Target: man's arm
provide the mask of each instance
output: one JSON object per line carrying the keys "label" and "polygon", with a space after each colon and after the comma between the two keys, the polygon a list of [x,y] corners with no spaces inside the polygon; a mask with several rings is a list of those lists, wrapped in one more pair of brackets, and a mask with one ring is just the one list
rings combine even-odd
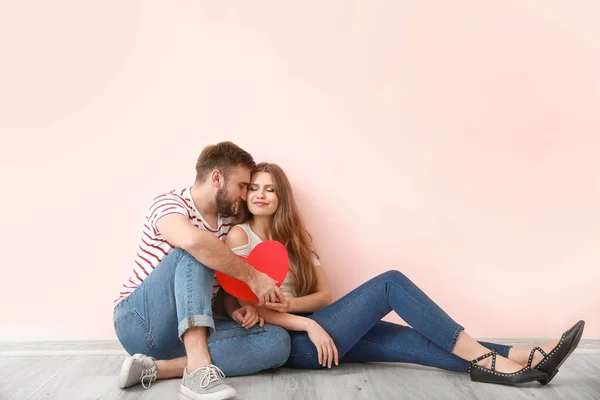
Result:
{"label": "man's arm", "polygon": [[315,292],[304,296],[289,298],[287,307],[282,307],[282,304],[274,303],[266,303],[265,306],[275,311],[293,313],[314,313],[324,308],[332,303],[330,291],[322,266],[314,266],[317,279],[317,283]]}
{"label": "man's arm", "polygon": [[156,227],[160,233],[169,243],[186,251],[208,268],[222,272],[235,278],[246,282],[259,299],[261,304],[267,301],[278,302],[279,290],[272,279],[265,274],[256,270],[249,264],[231,252],[225,244],[211,233],[194,227],[185,216],[178,214],[168,214],[156,221]]}

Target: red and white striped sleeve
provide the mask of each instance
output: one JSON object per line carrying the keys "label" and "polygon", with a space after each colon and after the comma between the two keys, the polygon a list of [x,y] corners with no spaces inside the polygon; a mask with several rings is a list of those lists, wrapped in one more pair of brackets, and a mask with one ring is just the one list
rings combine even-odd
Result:
{"label": "red and white striped sleeve", "polygon": [[180,214],[189,219],[190,218],[189,209],[181,197],[172,193],[167,193],[158,196],[154,199],[149,209],[148,218],[148,223],[156,236],[158,233],[158,229],[156,228],[156,224],[159,219],[167,215],[174,214]]}

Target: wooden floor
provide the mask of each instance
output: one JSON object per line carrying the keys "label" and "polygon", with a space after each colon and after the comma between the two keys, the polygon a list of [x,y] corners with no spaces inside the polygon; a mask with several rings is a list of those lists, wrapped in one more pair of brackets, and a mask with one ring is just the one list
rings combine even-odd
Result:
{"label": "wooden floor", "polygon": [[[483,399],[600,399],[600,355],[573,354],[550,385],[543,387],[536,383],[519,387],[474,383],[466,375],[406,364],[345,364],[331,370],[311,371],[280,369],[245,377],[228,378],[228,382],[236,388],[240,399],[291,399],[295,400],[338,399]],[[149,391],[138,386],[125,390],[118,389],[117,379],[124,355],[76,355],[72,356],[4,356],[0,358],[0,400],[55,399],[79,400],[88,399],[177,399],[180,379],[155,382]]]}

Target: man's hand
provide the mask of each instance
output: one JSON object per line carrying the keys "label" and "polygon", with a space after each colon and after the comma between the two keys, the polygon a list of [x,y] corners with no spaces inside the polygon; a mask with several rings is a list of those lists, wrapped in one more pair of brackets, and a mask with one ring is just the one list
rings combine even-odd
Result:
{"label": "man's hand", "polygon": [[264,319],[259,316],[258,312],[255,307],[250,304],[248,304],[239,308],[232,313],[231,318],[235,321],[241,324],[244,328],[248,329],[252,327],[258,322],[261,328],[264,324]]}
{"label": "man's hand", "polygon": [[292,312],[292,304],[293,298],[289,298],[284,292],[280,292],[280,301],[279,303],[267,302],[265,303],[265,307],[283,313],[288,313]]}
{"label": "man's hand", "polygon": [[281,302],[281,293],[279,289],[276,285],[277,281],[274,280],[267,275],[252,268],[253,272],[247,283],[249,287],[259,300],[258,305],[261,306],[268,302],[273,303]]}

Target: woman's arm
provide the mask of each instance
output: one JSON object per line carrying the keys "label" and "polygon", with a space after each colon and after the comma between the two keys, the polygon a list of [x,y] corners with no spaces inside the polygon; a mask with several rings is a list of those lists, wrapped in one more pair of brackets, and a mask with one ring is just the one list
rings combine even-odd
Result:
{"label": "woman's arm", "polygon": [[[303,331],[307,332],[309,338],[314,345],[317,351],[318,359],[319,363],[325,367],[331,368],[333,364],[338,365],[338,351],[334,342],[327,332],[315,321],[305,317],[283,312],[274,311],[265,307],[259,307],[255,306],[258,313],[267,323],[280,326],[288,330],[295,331]],[[249,302],[238,298],[239,303],[243,305]]]}
{"label": "woman's arm", "polygon": [[[263,307],[255,306],[260,316],[268,323],[280,326],[288,330],[299,331],[306,331],[314,321],[308,318],[288,313],[282,313]],[[237,299],[241,305],[254,304],[241,299]]]}
{"label": "woman's arm", "polygon": [[[317,281],[316,291],[314,293],[304,296],[289,299],[290,303],[288,312],[293,313],[313,313],[331,304],[331,297],[330,290],[323,271],[322,266],[315,266]],[[267,306],[278,303],[266,303]]]}
{"label": "woman's arm", "polygon": [[317,286],[315,292],[305,296],[290,298],[283,296],[280,303],[275,303],[269,302],[265,303],[265,307],[283,313],[313,313],[331,304],[331,297],[329,288],[321,266],[314,266],[317,279]]}
{"label": "woman's arm", "polygon": [[[316,271],[317,283],[316,291],[310,295],[289,299],[287,304],[277,303],[266,303],[270,308],[279,312],[298,313],[313,313],[331,304],[331,297],[329,288],[323,271],[321,266],[314,266]],[[226,237],[225,244],[231,249],[248,244],[249,240],[245,231],[239,227],[233,227]]]}

